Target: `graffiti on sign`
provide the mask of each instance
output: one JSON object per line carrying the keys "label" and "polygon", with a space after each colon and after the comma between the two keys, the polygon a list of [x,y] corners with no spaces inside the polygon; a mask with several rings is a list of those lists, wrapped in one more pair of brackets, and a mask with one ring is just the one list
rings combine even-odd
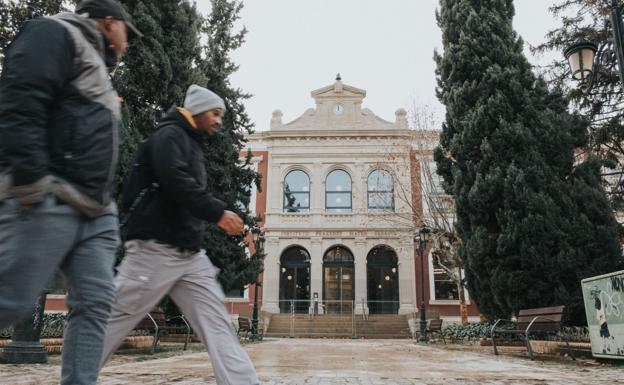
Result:
{"label": "graffiti on sign", "polygon": [[619,359],[624,359],[624,270],[600,276],[589,278],[582,280],[582,286],[584,302],[591,342],[592,354],[596,357]]}

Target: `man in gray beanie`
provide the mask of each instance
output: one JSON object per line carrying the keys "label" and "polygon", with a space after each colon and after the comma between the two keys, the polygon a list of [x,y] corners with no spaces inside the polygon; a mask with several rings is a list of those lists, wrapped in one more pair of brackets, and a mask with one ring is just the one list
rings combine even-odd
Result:
{"label": "man in gray beanie", "polygon": [[192,84],[187,91],[183,108],[173,107],[158,124],[156,132],[139,146],[131,171],[124,187],[122,206],[127,214],[123,222],[125,237],[125,255],[115,279],[116,295],[108,325],[101,365],[106,363],[126,336],[165,295],[169,294],[206,347],[210,355],[217,384],[224,385],[252,385],[259,384],[253,365],[232,331],[224,301],[224,293],[217,279],[218,271],[201,247],[206,221],[214,223],[230,235],[237,235],[243,232],[243,221],[234,212],[226,210],[226,204],[206,192],[207,180],[202,147],[205,136],[215,134],[221,126],[225,107],[224,100],[212,91]]}

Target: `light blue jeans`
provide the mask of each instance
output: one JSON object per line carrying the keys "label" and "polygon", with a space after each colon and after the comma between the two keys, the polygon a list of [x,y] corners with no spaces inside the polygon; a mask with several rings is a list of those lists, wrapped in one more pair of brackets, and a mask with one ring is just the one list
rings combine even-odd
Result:
{"label": "light blue jeans", "polygon": [[106,326],[114,296],[113,271],[116,250],[119,244],[117,212],[113,205],[104,215],[89,219],[70,206],[59,202],[53,195],[48,195],[42,203],[30,209],[22,209],[15,199],[0,201],[0,328],[7,327],[27,315],[32,308],[38,295],[43,291],[55,270],[59,267],[66,278],[69,290],[66,303],[70,310],[63,346],[61,384],[79,385],[96,383]]}

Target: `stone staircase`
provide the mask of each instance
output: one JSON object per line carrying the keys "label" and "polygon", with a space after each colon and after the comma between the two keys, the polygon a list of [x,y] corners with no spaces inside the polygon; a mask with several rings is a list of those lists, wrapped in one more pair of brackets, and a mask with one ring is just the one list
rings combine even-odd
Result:
{"label": "stone staircase", "polygon": [[[295,314],[294,319],[293,336],[297,338],[353,338],[352,315],[318,315],[311,321],[306,314]],[[411,338],[407,315],[370,315],[367,322],[362,315],[355,315],[355,338],[384,339],[391,339],[395,338],[406,339]],[[264,336],[271,337],[285,338],[291,336],[291,314],[273,314],[268,329]]]}

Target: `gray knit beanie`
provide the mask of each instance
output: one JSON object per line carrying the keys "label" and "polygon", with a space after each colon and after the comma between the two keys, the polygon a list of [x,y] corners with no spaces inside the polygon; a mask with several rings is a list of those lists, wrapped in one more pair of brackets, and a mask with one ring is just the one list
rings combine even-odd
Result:
{"label": "gray knit beanie", "polygon": [[190,112],[194,116],[213,109],[220,108],[225,112],[225,105],[223,99],[213,92],[207,89],[194,84],[193,84],[187,90],[184,102],[184,108]]}

